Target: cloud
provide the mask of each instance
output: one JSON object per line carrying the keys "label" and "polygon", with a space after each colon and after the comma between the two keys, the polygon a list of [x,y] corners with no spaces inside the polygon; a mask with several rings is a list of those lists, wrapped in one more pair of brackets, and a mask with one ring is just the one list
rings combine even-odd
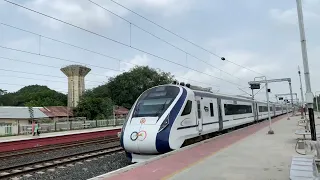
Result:
{"label": "cloud", "polygon": [[[104,28],[112,26],[115,20],[119,20],[118,18],[107,11],[93,4],[88,1],[70,0],[33,0],[25,2],[25,5],[33,9],[38,10],[52,16],[66,21],[86,28],[91,27],[102,27]],[[129,0],[125,0],[120,3],[131,9],[140,9],[152,13],[159,13],[166,16],[174,15],[185,12],[192,7],[191,5],[194,0],[141,0],[137,1]],[[130,12],[119,6],[111,1],[98,0],[94,0],[94,2],[101,5],[107,9],[121,16],[127,15]],[[34,19],[41,22],[44,25],[57,30],[62,28],[62,24],[59,22],[52,19],[44,18],[36,14],[30,12],[26,13]],[[25,10],[22,11],[26,12]]]}
{"label": "cloud", "polygon": [[131,7],[136,8],[140,8],[145,10],[149,9],[150,13],[151,12],[155,10],[162,13],[162,15],[167,16],[171,16],[179,14],[187,11],[191,9],[193,4],[196,1],[192,0],[144,0],[136,1],[128,0],[128,2],[131,2]]}
{"label": "cloud", "polygon": [[122,73],[129,70],[137,65],[142,66],[150,65],[151,60],[149,58],[146,54],[141,54],[143,55],[137,54],[139,55],[136,55],[131,59],[123,61],[120,62],[120,71],[111,71],[111,70],[104,73],[103,75],[109,77],[113,77]]}
{"label": "cloud", "polygon": [[[297,11],[296,7],[288,9],[283,10],[281,9],[270,9],[269,12],[269,16],[273,19],[277,21],[282,23],[294,25],[298,24],[298,20]],[[320,0],[305,0],[303,4],[303,13],[304,19],[311,21],[319,21],[320,19],[320,10],[319,12],[320,6]]]}
{"label": "cloud", "polygon": [[[68,22],[76,24],[87,28],[92,26],[97,27],[108,27],[112,25],[112,21],[109,13],[96,6],[89,4],[85,1],[71,0],[67,1],[63,0],[33,0],[26,2],[26,6],[27,6],[33,9],[38,10],[59,19],[62,19]],[[59,29],[62,27],[62,23],[48,18],[44,18],[36,14],[31,13],[27,12],[32,18],[40,22],[44,25],[54,29]]]}
{"label": "cloud", "polygon": [[4,44],[5,47],[13,48],[23,50],[35,52],[39,53],[37,52],[39,46],[38,42],[36,42],[34,38],[30,38],[24,37],[26,38],[17,39],[9,41]]}
{"label": "cloud", "polygon": [[141,66],[145,66],[149,64],[150,64],[151,60],[150,61],[149,57],[145,54],[141,55],[136,55],[131,59],[130,60],[121,62],[120,67],[121,70],[123,71],[127,71],[131,69],[132,68],[137,65]]}

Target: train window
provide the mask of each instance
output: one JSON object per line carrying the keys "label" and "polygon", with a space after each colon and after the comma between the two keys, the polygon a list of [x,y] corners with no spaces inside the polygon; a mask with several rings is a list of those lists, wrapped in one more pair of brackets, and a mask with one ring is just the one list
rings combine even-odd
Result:
{"label": "train window", "polygon": [[259,112],[267,112],[268,110],[267,106],[259,106]]}
{"label": "train window", "polygon": [[228,104],[224,104],[225,114],[226,115],[232,115],[241,114],[252,113],[252,106],[250,105],[238,105]]}
{"label": "train window", "polygon": [[201,117],[201,108],[200,101],[197,101],[197,107],[198,115],[198,119],[202,118]]}
{"label": "train window", "polygon": [[182,113],[181,116],[187,115],[191,113],[192,105],[192,101],[188,100]]}
{"label": "train window", "polygon": [[181,90],[177,87],[171,86],[160,86],[162,87],[158,87],[152,88],[144,92],[138,100],[137,104],[134,108],[132,117],[161,117],[162,115],[168,108],[172,103],[177,96]]}
{"label": "train window", "polygon": [[212,118],[214,115],[213,103],[210,103],[210,114]]}
{"label": "train window", "polygon": [[270,111],[273,111],[273,107],[271,105],[270,107]]}

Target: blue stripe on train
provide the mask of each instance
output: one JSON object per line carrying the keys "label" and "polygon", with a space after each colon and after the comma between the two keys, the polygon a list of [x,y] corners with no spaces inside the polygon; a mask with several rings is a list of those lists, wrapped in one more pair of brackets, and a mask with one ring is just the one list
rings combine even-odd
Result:
{"label": "blue stripe on train", "polygon": [[164,153],[168,152],[172,150],[170,147],[169,142],[169,138],[171,130],[171,128],[173,124],[185,101],[187,95],[187,91],[182,86],[183,92],[179,99],[175,105],[172,109],[170,113],[169,120],[169,125],[163,130],[157,134],[156,141],[156,148],[159,153]]}

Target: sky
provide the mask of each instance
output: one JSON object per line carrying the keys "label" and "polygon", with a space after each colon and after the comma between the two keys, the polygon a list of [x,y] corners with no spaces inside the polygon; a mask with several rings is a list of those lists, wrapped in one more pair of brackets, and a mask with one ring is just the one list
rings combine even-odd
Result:
{"label": "sky", "polygon": [[[298,71],[299,65],[302,72],[302,81],[305,92],[305,85],[296,4],[295,0],[241,0],[113,0],[151,20],[182,37],[209,51],[208,52],[180,38],[134,14],[110,0],[91,0],[106,9],[103,9],[87,0],[11,0],[11,1],[55,18],[55,20],[0,0],[0,88],[13,92],[18,90],[23,86],[35,84],[44,85],[63,93],[67,93],[67,78],[59,69],[70,64],[80,64],[92,68],[86,78],[86,88],[89,89],[108,82],[108,78],[113,77],[137,65],[147,65],[153,68],[173,74],[180,81],[203,87],[212,87],[214,92],[237,95],[245,95],[252,92],[248,87],[248,82],[259,76],[265,75],[268,79],[283,78],[292,78],[293,93],[297,93],[300,99],[300,89]],[[318,70],[320,66],[320,40],[318,34],[320,30],[320,0],[303,0],[303,9],[308,51],[310,73],[313,93],[320,89],[320,84],[316,81],[320,74]],[[275,101],[275,95],[289,93],[289,87],[287,82],[269,84],[271,101]],[[264,88],[256,95],[257,99],[264,100],[266,96]],[[81,28],[79,29],[56,20],[61,20]],[[227,61],[222,61],[219,57],[225,57]]]}

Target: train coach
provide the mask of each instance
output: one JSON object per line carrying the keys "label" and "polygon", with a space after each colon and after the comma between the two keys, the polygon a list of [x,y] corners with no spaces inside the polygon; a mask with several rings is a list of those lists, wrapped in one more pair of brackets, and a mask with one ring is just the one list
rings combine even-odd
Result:
{"label": "train coach", "polygon": [[[132,162],[141,162],[153,157],[179,148],[188,140],[207,135],[216,132],[263,120],[268,117],[268,110],[266,102],[260,102],[250,99],[242,97],[213,93],[209,88],[203,88],[182,83],[178,84],[176,82],[172,84],[157,86],[149,89],[142,93],[136,101],[129,112],[123,126],[120,137],[120,142],[126,153]],[[283,105],[270,103],[270,113],[271,117],[277,116],[286,113],[286,109]]]}

